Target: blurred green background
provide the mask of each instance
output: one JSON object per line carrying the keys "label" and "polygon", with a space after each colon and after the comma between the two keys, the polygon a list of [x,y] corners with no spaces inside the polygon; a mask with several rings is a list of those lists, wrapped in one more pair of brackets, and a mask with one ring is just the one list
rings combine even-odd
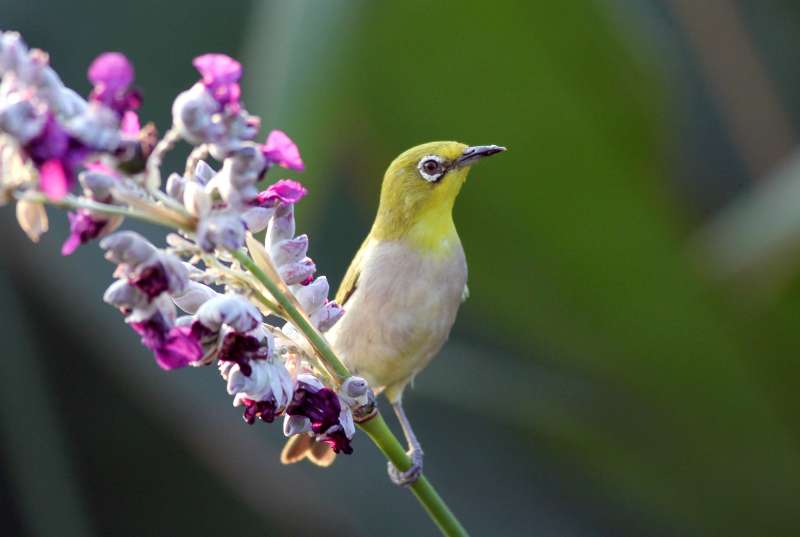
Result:
{"label": "blurred green background", "polygon": [[[46,50],[67,84],[86,94],[85,66],[102,50],[122,50],[133,60],[145,99],[142,117],[168,128],[171,99],[197,78],[190,59],[208,50],[230,53],[245,63],[244,96],[248,110],[262,116],[265,128],[283,128],[299,143],[308,169],[297,176],[312,192],[298,209],[299,225],[312,236],[311,253],[321,271],[337,283],[370,225],[384,168],[397,153],[435,138],[507,145],[510,151],[475,168],[457,204],[456,219],[469,260],[471,298],[463,307],[450,342],[407,396],[407,407],[426,451],[426,470],[474,536],[797,535],[800,531],[800,433],[797,353],[800,349],[800,156],[795,153],[800,122],[800,6],[794,1],[611,0],[458,2],[185,2],[2,1],[0,28],[20,30],[29,44]],[[364,437],[329,470],[279,465],[280,426],[244,426],[214,369],[161,372],[117,313],[100,301],[113,269],[92,246],[62,260],[57,251],[67,232],[63,216],[51,211],[51,231],[36,248],[26,241],[8,206],[1,211],[0,308],[5,346],[0,362],[0,532],[9,536],[271,535],[398,536],[436,534],[411,495],[390,485],[382,458]],[[132,225],[161,242],[161,230]]]}

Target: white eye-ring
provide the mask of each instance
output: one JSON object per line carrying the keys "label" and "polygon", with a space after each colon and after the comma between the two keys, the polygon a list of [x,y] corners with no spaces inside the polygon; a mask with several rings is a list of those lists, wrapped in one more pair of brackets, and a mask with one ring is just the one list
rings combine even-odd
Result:
{"label": "white eye-ring", "polygon": [[418,169],[423,179],[429,182],[436,182],[443,176],[446,170],[443,159],[437,155],[426,155],[418,162]]}

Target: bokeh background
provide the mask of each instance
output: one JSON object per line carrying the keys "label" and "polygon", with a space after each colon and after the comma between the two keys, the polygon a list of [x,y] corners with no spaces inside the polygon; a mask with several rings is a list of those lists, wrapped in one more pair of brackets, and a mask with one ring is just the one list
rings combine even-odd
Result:
{"label": "bokeh background", "polygon": [[[29,44],[50,51],[52,63],[70,86],[87,93],[86,66],[102,50],[122,50],[133,60],[145,99],[142,117],[168,128],[170,99],[197,79],[190,60],[200,52],[224,51],[245,62],[244,101],[268,128],[282,128],[299,142],[308,170],[298,176],[312,191],[298,209],[300,226],[312,236],[312,254],[323,272],[337,283],[372,221],[382,171],[396,153],[435,138],[507,145],[511,150],[476,167],[457,204],[455,216],[469,260],[471,298],[463,307],[450,342],[407,396],[408,410],[426,450],[426,470],[474,536],[617,536],[797,535],[800,531],[800,366],[800,154],[797,149],[800,120],[800,4],[792,0],[610,0],[455,2],[406,1],[136,2],[1,0],[0,28],[21,30]],[[0,371],[0,534],[12,536],[270,535],[388,536],[435,535],[435,531],[410,495],[387,482],[383,460],[363,435],[331,470],[279,465],[280,426],[243,425],[213,368],[162,373],[116,312],[100,301],[113,269],[92,245],[63,260],[57,253],[67,231],[63,216],[51,211],[51,231],[36,247],[27,242],[9,206],[0,211],[0,314],[3,344]],[[134,225],[159,242],[162,231]]]}

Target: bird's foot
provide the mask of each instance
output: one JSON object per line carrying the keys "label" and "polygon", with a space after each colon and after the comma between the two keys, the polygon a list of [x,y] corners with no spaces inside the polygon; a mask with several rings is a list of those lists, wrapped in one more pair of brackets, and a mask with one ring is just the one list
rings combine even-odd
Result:
{"label": "bird's foot", "polygon": [[403,487],[407,487],[415,483],[422,474],[423,466],[423,452],[419,449],[412,449],[408,454],[412,461],[412,465],[405,471],[399,471],[393,463],[389,461],[387,469],[390,479],[394,484]]}

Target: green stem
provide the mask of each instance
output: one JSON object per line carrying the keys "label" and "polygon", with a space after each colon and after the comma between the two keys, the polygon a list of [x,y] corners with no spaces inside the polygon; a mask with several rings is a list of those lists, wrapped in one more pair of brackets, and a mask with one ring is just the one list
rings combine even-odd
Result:
{"label": "green stem", "polygon": [[[343,379],[350,376],[350,372],[338,358],[321,334],[313,327],[273,281],[262,271],[245,252],[231,250],[231,254],[259,280],[286,312],[290,319],[304,334],[323,360]],[[448,537],[468,537],[467,532],[425,476],[421,475],[417,481],[409,486],[412,492],[428,514],[444,535]],[[412,464],[401,443],[390,429],[381,415],[377,413],[373,418],[358,424],[392,464],[401,471],[407,470]]]}
{"label": "green stem", "polygon": [[[467,537],[468,533],[432,485],[424,475],[420,475],[418,479],[409,487],[417,499],[440,530],[444,536],[456,536]],[[374,418],[360,424],[360,428],[365,432],[387,458],[401,471],[408,469],[412,463],[396,436],[392,432],[381,415],[377,414]]]}
{"label": "green stem", "polygon": [[230,250],[236,260],[257,278],[264,286],[287,314],[295,326],[302,331],[313,347],[342,380],[350,376],[350,372],[338,358],[322,336],[307,320],[303,315],[280,289],[256,264],[248,255],[241,251]]}
{"label": "green stem", "polygon": [[150,214],[127,207],[101,203],[83,198],[79,198],[69,195],[57,200],[50,199],[46,195],[39,193],[27,192],[19,196],[16,196],[18,200],[24,200],[39,203],[47,204],[64,209],[77,209],[82,208],[93,212],[110,216],[121,216],[140,220],[171,228],[179,227],[185,230],[185,227],[180,225],[176,222],[171,221],[167,222],[162,219]]}

